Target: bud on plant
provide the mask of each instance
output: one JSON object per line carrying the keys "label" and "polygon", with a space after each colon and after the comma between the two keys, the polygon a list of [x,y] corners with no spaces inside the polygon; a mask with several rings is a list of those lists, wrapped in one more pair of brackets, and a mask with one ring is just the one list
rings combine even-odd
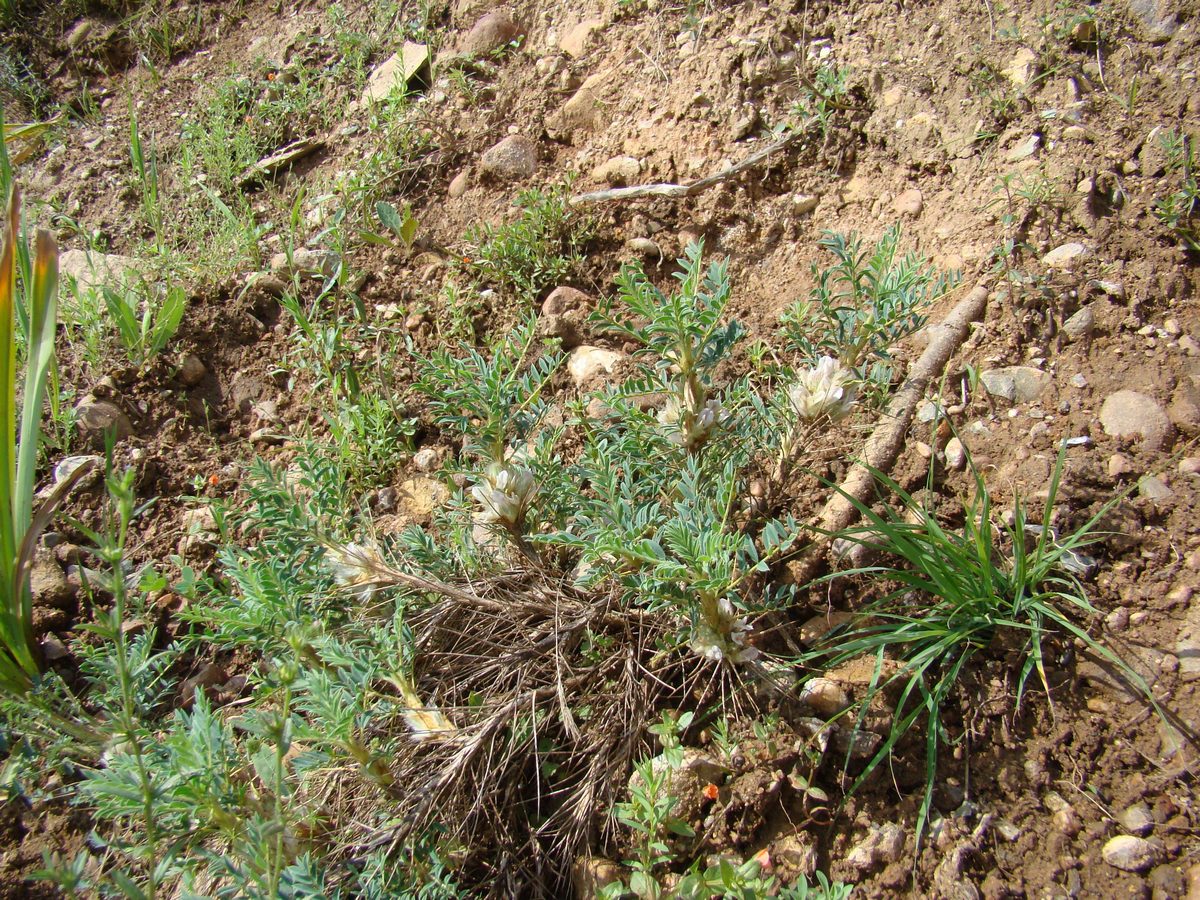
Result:
{"label": "bud on plant", "polygon": [[689,427],[685,429],[681,424],[680,404],[676,397],[670,397],[658,415],[658,422],[670,431],[669,439],[674,443],[690,449],[704,442],[716,427],[728,421],[730,417],[729,411],[724,410],[719,400],[709,398],[696,413]]}
{"label": "bud on plant", "polygon": [[324,558],[326,565],[331,571],[336,582],[343,587],[350,588],[354,596],[361,602],[367,602],[377,590],[377,566],[383,565],[377,546],[372,542],[367,541],[362,543],[350,543],[344,546],[329,548]]}
{"label": "bud on plant", "polygon": [[793,408],[800,418],[810,420],[826,416],[835,421],[844,418],[850,411],[857,396],[857,379],[854,373],[829,356],[822,356],[816,366],[801,372],[796,382],[788,390],[789,399]]}
{"label": "bud on plant", "polygon": [[736,662],[751,661],[759,656],[759,650],[747,643],[752,628],[744,617],[739,617],[735,608],[729,598],[721,598],[714,603],[702,602],[700,618],[691,645],[694,652],[709,659]]}

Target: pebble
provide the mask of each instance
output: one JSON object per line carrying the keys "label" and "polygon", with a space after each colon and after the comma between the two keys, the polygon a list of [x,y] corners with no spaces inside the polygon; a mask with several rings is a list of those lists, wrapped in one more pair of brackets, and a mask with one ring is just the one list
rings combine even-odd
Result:
{"label": "pebble", "polygon": [[565,33],[559,42],[559,47],[562,52],[574,59],[578,59],[583,56],[593,36],[603,28],[603,20],[596,18],[585,20],[574,26]]}
{"label": "pebble", "polygon": [[820,196],[809,194],[797,194],[792,197],[793,212],[798,215],[806,215],[815,211],[820,201]]}
{"label": "pebble", "polygon": [[1076,242],[1070,242],[1059,246],[1048,252],[1042,259],[1043,264],[1051,268],[1067,269],[1087,256],[1087,249],[1083,244]]}
{"label": "pebble", "polygon": [[1151,810],[1143,801],[1134,804],[1123,811],[1118,817],[1120,824],[1129,834],[1140,837],[1144,837],[1152,831],[1155,823]]}
{"label": "pebble", "polygon": [[923,208],[923,195],[919,189],[913,188],[904,191],[893,201],[893,208],[898,215],[915,217],[919,216]]}
{"label": "pebble", "polygon": [[1077,373],[1071,377],[1070,382],[1072,386],[1081,389],[1087,387],[1088,383],[1086,376],[1080,373]]}
{"label": "pebble", "polygon": [[1019,49],[1012,60],[1002,73],[1015,87],[1025,87],[1035,76],[1038,69],[1038,56],[1031,49],[1023,47]]}
{"label": "pebble", "polygon": [[192,387],[198,384],[208,373],[207,366],[193,353],[186,353],[179,362],[178,377],[185,386]]}
{"label": "pebble", "polygon": [[53,479],[56,485],[67,479],[76,471],[86,465],[91,465],[95,467],[94,473],[89,476],[83,476],[87,482],[94,481],[103,471],[104,459],[97,455],[75,455],[63,458],[54,466]]}
{"label": "pebble", "polygon": [[1132,460],[1124,454],[1117,453],[1112,455],[1107,462],[1107,471],[1110,477],[1117,479],[1127,476],[1134,472],[1134,466]]}
{"label": "pebble", "polygon": [[1119,390],[1105,399],[1099,415],[1099,419],[1105,433],[1113,437],[1140,437],[1149,449],[1164,450],[1172,432],[1170,419],[1161,405],[1151,397],[1133,390]]}
{"label": "pebble", "polygon": [[1090,306],[1085,306],[1068,318],[1062,325],[1062,331],[1073,339],[1083,338],[1091,334],[1095,327],[1095,314]]}
{"label": "pebble", "polygon": [[463,170],[456,175],[450,182],[447,190],[448,196],[452,199],[456,199],[462,196],[468,190],[470,181],[468,170]]}
{"label": "pebble", "polygon": [[68,650],[62,641],[56,635],[50,634],[44,637],[41,642],[41,646],[43,657],[46,661],[51,662],[65,658],[70,655]]}
{"label": "pebble", "polygon": [[1014,403],[1027,403],[1037,399],[1053,379],[1049,374],[1033,367],[1023,366],[1010,366],[985,371],[980,374],[980,380],[987,392],[993,396],[1000,397]]}
{"label": "pebble", "polygon": [[637,158],[630,156],[617,156],[609,159],[594,169],[592,176],[595,180],[612,186],[629,185],[635,183],[641,171],[641,163]]}
{"label": "pebble", "polygon": [[656,242],[650,239],[641,237],[636,237],[627,240],[625,245],[627,249],[645,258],[658,257],[660,260],[663,256],[661,248]]}
{"label": "pebble", "polygon": [[486,55],[502,49],[510,42],[520,37],[521,31],[510,15],[503,11],[494,11],[485,14],[477,20],[460,44],[461,52],[477,55]]}
{"label": "pebble", "polygon": [[567,286],[557,286],[544,300],[541,311],[542,316],[560,316],[577,311],[585,311],[593,305],[591,297],[587,294],[575,288]]}
{"label": "pebble", "polygon": [[270,270],[276,273],[289,272],[320,276],[324,278],[330,278],[336,273],[342,262],[340,255],[332,250],[301,248],[293,251],[290,264],[286,253],[277,253],[272,256],[270,263]]}
{"label": "pebble", "polygon": [[944,452],[947,466],[954,471],[960,471],[965,467],[967,459],[966,449],[958,437],[953,437],[947,442]]}
{"label": "pebble", "polygon": [[440,454],[433,448],[426,447],[419,450],[412,456],[412,462],[414,466],[418,471],[427,473],[435,470],[440,463]]}
{"label": "pebble", "polygon": [[497,179],[511,181],[522,180],[533,175],[537,165],[536,143],[525,135],[512,135],[505,138],[484,152],[480,160],[481,169],[487,174]]}
{"label": "pebble", "polygon": [[1166,500],[1172,496],[1172,490],[1157,476],[1148,475],[1141,478],[1138,483],[1138,492],[1140,497],[1155,502]]}
{"label": "pebble", "polygon": [[1200,475],[1200,457],[1187,457],[1180,460],[1178,467],[1179,474],[1188,475]]}
{"label": "pebble", "polygon": [[893,823],[888,823],[881,826],[873,826],[865,838],[852,848],[845,858],[845,863],[850,867],[860,872],[866,872],[878,866],[897,861],[903,851],[905,836],[901,827]]}
{"label": "pebble", "polygon": [[838,714],[849,706],[850,698],[846,691],[836,682],[830,679],[822,677],[814,677],[805,682],[801,689],[799,697],[800,701],[808,706],[817,715],[830,718]]}
{"label": "pebble", "polygon": [[1008,151],[1005,158],[1007,162],[1016,163],[1031,157],[1037,152],[1041,145],[1041,136],[1034,134],[1019,143]]}
{"label": "pebble", "polygon": [[75,409],[76,424],[80,431],[90,436],[94,441],[103,440],[106,433],[112,431],[118,441],[130,436],[133,432],[132,424],[123,411],[112,402],[104,400],[98,400],[90,395],[82,399]]}
{"label": "pebble", "polygon": [[1124,871],[1139,872],[1148,869],[1159,859],[1160,853],[1159,848],[1143,838],[1130,835],[1119,835],[1109,840],[1103,847],[1101,852],[1104,862],[1113,867]]}
{"label": "pebble", "polygon": [[603,375],[612,373],[625,357],[623,353],[591,346],[580,346],[572,352],[568,360],[567,368],[576,385],[582,387],[596,380]]}

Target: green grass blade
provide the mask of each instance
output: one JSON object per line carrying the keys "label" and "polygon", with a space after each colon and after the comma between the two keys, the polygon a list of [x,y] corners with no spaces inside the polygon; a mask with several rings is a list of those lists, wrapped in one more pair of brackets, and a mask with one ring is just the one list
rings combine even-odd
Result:
{"label": "green grass blade", "polygon": [[[16,338],[15,315],[17,303],[16,290],[16,243],[18,239],[17,216],[19,193],[14,190],[10,198],[8,226],[0,266],[0,430],[0,533],[0,574],[6,587],[11,577],[19,538],[15,530],[14,487],[16,480]],[[16,598],[9,596],[5,605],[11,613]]]}

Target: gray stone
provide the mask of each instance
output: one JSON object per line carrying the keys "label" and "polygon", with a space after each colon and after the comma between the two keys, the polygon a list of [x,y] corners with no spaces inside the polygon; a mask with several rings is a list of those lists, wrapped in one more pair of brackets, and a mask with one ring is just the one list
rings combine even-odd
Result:
{"label": "gray stone", "polygon": [[618,156],[610,159],[595,168],[591,176],[597,181],[615,186],[628,185],[635,183],[641,171],[641,163],[637,158],[630,156]]}
{"label": "gray stone", "polygon": [[1085,258],[1088,252],[1086,247],[1082,244],[1077,242],[1070,242],[1061,245],[1048,252],[1042,259],[1043,264],[1051,268],[1066,269]]}
{"label": "gray stone", "polygon": [[426,447],[416,452],[412,458],[412,463],[417,470],[424,473],[428,473],[434,471],[440,465],[440,455],[434,448]]}
{"label": "gray stone", "polygon": [[1164,450],[1172,434],[1171,422],[1166,412],[1159,403],[1149,396],[1133,390],[1120,390],[1106,398],[1101,408],[1099,419],[1105,433],[1114,437],[1139,437],[1149,449]]}
{"label": "gray stone", "polygon": [[91,466],[95,469],[91,475],[82,476],[87,483],[96,480],[103,471],[104,462],[103,458],[97,455],[75,455],[63,458],[55,466],[53,473],[53,480],[56,485],[67,479],[83,466]]}
{"label": "gray stone", "polygon": [[1084,306],[1066,320],[1062,326],[1062,331],[1071,338],[1076,339],[1086,337],[1094,331],[1095,325],[1095,314],[1090,306]]}
{"label": "gray stone", "polygon": [[116,288],[139,279],[145,266],[144,261],[132,257],[78,250],[66,250],[59,255],[59,273],[64,285],[74,285],[79,294],[85,294],[90,290],[97,290],[102,287]]}
{"label": "gray stone", "polygon": [[1140,479],[1138,483],[1138,492],[1140,497],[1156,503],[1172,497],[1172,491],[1158,476],[1148,475]]}
{"label": "gray stone", "polygon": [[105,434],[112,431],[119,442],[133,433],[132,424],[124,412],[112,402],[98,399],[90,395],[83,398],[75,408],[76,424],[80,431],[89,436],[93,442],[103,442]]}
{"label": "gray stone", "polygon": [[1146,870],[1159,861],[1161,854],[1160,848],[1146,839],[1131,835],[1119,835],[1109,840],[1102,849],[1101,854],[1105,863],[1122,871],[1139,872]]}
{"label": "gray stone", "polygon": [[300,248],[293,251],[290,263],[287,254],[282,252],[273,255],[270,262],[271,272],[292,274],[297,273],[329,278],[334,275],[341,264],[341,257],[336,251],[305,248]]}
{"label": "gray stone", "polygon": [[504,11],[491,11],[477,20],[460,44],[460,50],[465,53],[475,55],[485,55],[499,51],[522,35],[522,31],[510,15]]}
{"label": "gray stone", "polygon": [[1010,149],[1006,154],[1005,159],[1012,164],[1030,158],[1037,152],[1041,145],[1041,137],[1035,134],[1028,137]]}
{"label": "gray stone", "polygon": [[1010,366],[985,371],[980,374],[980,380],[986,390],[990,395],[1002,398],[1014,403],[1028,403],[1038,398],[1053,380],[1049,374],[1033,367],[1023,366]]}
{"label": "gray stone", "polygon": [[947,443],[944,451],[947,467],[955,471],[960,471],[965,468],[967,460],[967,455],[965,447],[958,437],[952,437]]}
{"label": "gray stone", "polygon": [[1144,837],[1152,831],[1155,823],[1151,810],[1143,801],[1134,804],[1126,809],[1118,816],[1118,820],[1123,828],[1130,834],[1140,837]]}
{"label": "gray stone", "polygon": [[1152,42],[1163,43],[1169,40],[1179,28],[1178,16],[1172,11],[1170,0],[1128,0],[1129,8],[1145,27],[1146,35]]}
{"label": "gray stone", "polygon": [[878,827],[872,826],[866,837],[850,850],[845,859],[846,865],[858,871],[864,873],[875,868],[898,860],[903,850],[905,836],[902,828],[891,822]]}
{"label": "gray stone", "polygon": [[448,189],[448,195],[451,199],[455,199],[465,194],[469,187],[469,174],[467,170],[463,170],[454,177],[449,184]]}
{"label": "gray stone", "polygon": [[611,74],[606,72],[590,75],[562,108],[548,117],[545,122],[546,133],[554,140],[571,140],[576,132],[592,131],[603,123],[607,96],[612,85]]}
{"label": "gray stone", "polygon": [[1021,88],[1026,87],[1036,76],[1038,69],[1038,58],[1036,53],[1028,48],[1020,48],[1011,62],[1004,70],[1003,75],[1015,86]]}
{"label": "gray stone", "polygon": [[484,152],[479,163],[486,174],[498,179],[508,181],[523,180],[533,175],[537,165],[537,148],[533,140],[523,135],[512,135],[502,140]]}
{"label": "gray stone", "polygon": [[179,364],[178,377],[185,386],[190,387],[197,385],[207,374],[207,368],[197,355],[189,353],[184,355]]}
{"label": "gray stone", "polygon": [[41,642],[41,647],[43,658],[48,662],[53,662],[65,658],[69,655],[69,651],[60,639],[56,635],[50,634],[44,637]]}

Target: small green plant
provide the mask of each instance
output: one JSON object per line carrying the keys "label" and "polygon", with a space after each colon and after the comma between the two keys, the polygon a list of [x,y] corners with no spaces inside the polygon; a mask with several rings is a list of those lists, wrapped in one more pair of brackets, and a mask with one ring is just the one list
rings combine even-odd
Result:
{"label": "small green plant", "polygon": [[833,63],[822,62],[816,69],[811,78],[801,77],[801,98],[793,106],[793,113],[808,121],[816,122],[822,136],[828,134],[836,113],[845,109],[845,99],[848,93],[848,70]]}
{"label": "small green plant", "polygon": [[858,709],[862,715],[885,689],[895,689],[897,697],[889,733],[851,788],[855,789],[892,754],[898,743],[925,718],[925,792],[918,812],[917,830],[920,835],[929,819],[939,748],[948,731],[941,714],[976,657],[996,647],[1013,649],[1018,661],[1016,696],[1019,705],[1032,681],[1040,684],[1049,698],[1051,691],[1045,665],[1049,642],[1063,637],[1081,641],[1090,651],[1118,667],[1157,710],[1157,702],[1147,685],[1129,666],[1074,618],[1095,614],[1079,578],[1079,550],[1098,539],[1093,530],[1106,507],[1070,534],[1060,538],[1051,523],[1065,462],[1065,447],[1058,457],[1040,515],[1032,519],[1030,508],[1016,496],[1011,524],[999,524],[988,488],[980,473],[974,471],[974,495],[965,502],[961,529],[944,528],[935,513],[891,479],[875,472],[881,487],[899,502],[902,511],[878,510],[848,497],[865,521],[837,536],[896,557],[898,561],[825,575],[819,582],[865,576],[883,586],[884,594],[857,611],[857,623],[810,654],[829,668],[862,656],[875,661],[874,675]]}
{"label": "small green plant", "polygon": [[100,287],[107,311],[115,327],[117,336],[130,363],[141,368],[164,349],[178,330],[187,306],[185,290],[177,285],[171,285],[163,292],[161,298],[155,297],[155,291],[143,280],[140,285],[115,288],[106,285]]}
{"label": "small green plant", "polygon": [[1200,209],[1200,185],[1197,180],[1196,165],[1192,136],[1181,131],[1167,131],[1159,137],[1167,156],[1166,170],[1170,176],[1178,174],[1181,178],[1180,188],[1154,204],[1154,213],[1159,222],[1171,232],[1190,250],[1200,253],[1200,218],[1197,214]]}
{"label": "small green plant", "polygon": [[392,245],[394,239],[406,250],[411,248],[416,237],[418,225],[410,206],[406,204],[403,211],[399,211],[392,204],[380,200],[376,205],[376,215],[380,223],[392,238],[373,232],[362,232],[361,236],[370,243]]}
{"label": "small green plant", "polygon": [[478,282],[514,292],[523,300],[530,303],[546,288],[563,283],[582,264],[584,247],[592,237],[594,226],[591,220],[569,207],[566,186],[544,190],[523,191],[515,202],[521,213],[514,222],[498,226],[484,225],[469,232],[466,239],[471,246],[464,257],[463,266]]}
{"label": "small green plant", "polygon": [[130,152],[134,170],[137,176],[142,198],[142,209],[147,225],[153,232],[157,251],[162,252],[164,233],[157,154],[152,143],[149,156],[144,153],[136,112],[131,105],[130,112]]}

